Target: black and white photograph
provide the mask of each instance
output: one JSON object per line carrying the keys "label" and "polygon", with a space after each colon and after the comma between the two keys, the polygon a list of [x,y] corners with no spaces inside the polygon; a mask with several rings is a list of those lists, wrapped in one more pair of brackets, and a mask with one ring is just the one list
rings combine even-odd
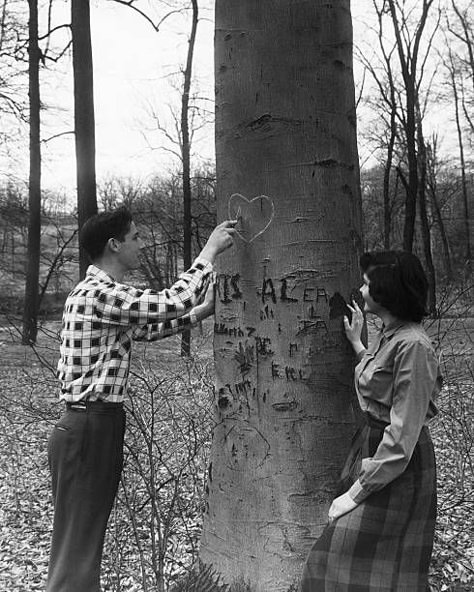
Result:
{"label": "black and white photograph", "polygon": [[474,588],[474,10],[471,0],[0,0],[0,592],[472,592]]}

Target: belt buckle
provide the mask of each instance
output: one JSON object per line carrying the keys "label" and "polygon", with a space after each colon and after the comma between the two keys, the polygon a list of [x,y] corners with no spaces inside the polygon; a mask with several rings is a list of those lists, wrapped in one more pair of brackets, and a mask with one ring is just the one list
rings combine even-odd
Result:
{"label": "belt buckle", "polygon": [[85,411],[86,409],[86,404],[83,402],[76,402],[74,403],[70,403],[69,407],[72,409],[75,409]]}

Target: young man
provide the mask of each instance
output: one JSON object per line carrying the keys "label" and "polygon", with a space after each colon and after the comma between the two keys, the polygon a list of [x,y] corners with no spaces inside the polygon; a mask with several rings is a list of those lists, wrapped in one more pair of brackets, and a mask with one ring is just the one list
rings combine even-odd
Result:
{"label": "young man", "polygon": [[66,410],[53,431],[49,443],[49,461],[52,477],[54,519],[47,592],[100,592],[100,568],[106,524],[117,492],[123,461],[123,443],[125,420],[123,401],[127,388],[132,340],[153,340],[169,336],[195,324],[214,312],[212,277],[214,261],[217,255],[232,245],[235,221],[225,221],[215,228],[200,255],[172,287],[163,291],[141,290],[122,283],[125,273],[139,266],[139,253],[144,246],[128,209],[119,209],[91,217],[81,229],[80,240],[91,260],[86,276],[69,294],[64,307],[58,375],[61,385],[61,397],[66,403]]}

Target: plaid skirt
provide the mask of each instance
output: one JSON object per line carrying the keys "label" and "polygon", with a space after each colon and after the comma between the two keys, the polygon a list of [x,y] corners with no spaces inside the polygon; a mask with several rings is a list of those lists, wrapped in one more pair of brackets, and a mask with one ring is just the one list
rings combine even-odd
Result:
{"label": "plaid skirt", "polygon": [[[371,494],[353,510],[328,525],[310,551],[304,568],[300,592],[420,592],[428,590],[428,572],[433,543],[436,514],[436,471],[433,447],[428,427],[423,428],[409,464],[403,474],[382,489]],[[366,424],[355,434],[349,455],[341,475],[339,495],[347,491],[358,477],[362,458],[373,456],[382,438],[385,425],[366,416]]]}

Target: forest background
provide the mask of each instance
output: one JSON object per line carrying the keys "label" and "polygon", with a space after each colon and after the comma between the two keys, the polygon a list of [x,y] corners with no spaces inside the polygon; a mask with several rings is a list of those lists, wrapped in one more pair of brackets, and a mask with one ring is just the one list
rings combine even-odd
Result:
{"label": "forest background", "polygon": [[[2,497],[1,590],[40,590],[46,567],[51,511],[45,450],[47,434],[58,413],[54,375],[60,314],[66,293],[78,279],[80,263],[76,231],[81,218],[81,184],[96,187],[95,204],[102,210],[125,204],[131,207],[147,245],[136,281],[159,289],[171,283],[202,247],[217,218],[213,143],[212,9],[211,2],[98,1],[91,3],[92,47],[94,64],[97,170],[75,178],[74,97],[69,3],[2,0],[0,26],[0,316],[3,362],[1,395]],[[426,323],[443,356],[445,383],[440,404],[443,413],[434,428],[440,465],[440,512],[432,574],[432,590],[469,590],[474,582],[473,469],[472,264],[474,53],[474,19],[469,2],[462,0],[410,2],[373,0],[353,5],[355,70],[362,199],[364,249],[407,248],[422,257],[430,280],[430,317]],[[128,463],[107,543],[104,572],[104,590],[165,590],[178,585],[197,555],[212,423],[212,323],[207,322],[193,343],[174,339],[155,348],[144,348],[133,373],[134,400],[127,446]],[[31,9],[39,8],[37,109],[38,141],[31,143],[34,126]],[[137,70],[137,77],[124,88],[120,65]],[[166,404],[157,409],[150,394],[158,392]],[[145,49],[139,54],[133,42],[143,34]],[[157,418],[151,432],[146,416]],[[125,104],[118,101],[122,93],[130,96]],[[29,267],[37,252],[36,270]]]}

